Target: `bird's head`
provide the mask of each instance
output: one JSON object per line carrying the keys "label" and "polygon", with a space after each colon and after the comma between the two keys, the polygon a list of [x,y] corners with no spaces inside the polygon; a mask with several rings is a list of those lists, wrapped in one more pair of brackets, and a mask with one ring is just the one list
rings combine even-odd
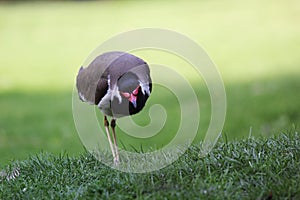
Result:
{"label": "bird's head", "polygon": [[135,73],[131,72],[127,72],[118,79],[117,84],[120,95],[122,99],[121,103],[115,99],[112,103],[112,107],[115,113],[119,113],[118,112],[122,113],[129,112],[130,115],[135,114],[142,110],[149,96],[147,93],[143,92],[138,77]]}
{"label": "bird's head", "polygon": [[134,108],[137,108],[137,103],[140,85],[137,75],[131,72],[127,72],[119,78],[117,83],[121,96],[126,99],[131,103]]}
{"label": "bird's head", "polygon": [[137,99],[139,91],[140,86],[136,86],[138,87],[131,92],[132,93],[128,92],[124,92],[120,91],[120,94],[130,102],[133,106],[135,109],[137,106]]}

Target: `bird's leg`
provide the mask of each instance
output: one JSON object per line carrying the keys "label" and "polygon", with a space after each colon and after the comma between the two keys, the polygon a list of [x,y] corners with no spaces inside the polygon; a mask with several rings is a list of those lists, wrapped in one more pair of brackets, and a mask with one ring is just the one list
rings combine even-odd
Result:
{"label": "bird's leg", "polygon": [[104,116],[104,124],[107,135],[107,136],[109,143],[112,153],[114,160],[115,162],[116,158],[115,152],[114,150],[110,135],[109,128],[109,123],[106,116]]}
{"label": "bird's leg", "polygon": [[112,118],[111,122],[111,126],[113,135],[114,142],[115,156],[116,154],[115,160],[115,164],[118,164],[119,160],[119,156],[117,143],[116,138],[115,128],[116,124],[116,119]]}

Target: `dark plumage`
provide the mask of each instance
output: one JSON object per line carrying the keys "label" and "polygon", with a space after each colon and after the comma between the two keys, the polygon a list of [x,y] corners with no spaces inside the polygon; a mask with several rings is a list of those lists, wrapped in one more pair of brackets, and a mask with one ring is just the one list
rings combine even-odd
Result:
{"label": "dark plumage", "polygon": [[[145,61],[131,54],[123,52],[107,52],[97,57],[91,62],[87,68],[81,67],[77,76],[77,80],[76,84],[79,96],[81,100],[98,106],[100,110],[104,113],[105,125],[114,158],[116,164],[118,161],[118,154],[114,127],[116,118],[136,114],[142,110],[151,92],[152,88],[149,66]],[[111,122],[115,145],[115,149],[113,149],[108,128],[108,122],[106,116],[111,116],[112,120]]]}

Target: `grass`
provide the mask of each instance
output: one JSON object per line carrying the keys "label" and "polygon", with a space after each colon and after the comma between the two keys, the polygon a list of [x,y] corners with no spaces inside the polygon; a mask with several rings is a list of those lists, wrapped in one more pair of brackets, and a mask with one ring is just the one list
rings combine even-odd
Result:
{"label": "grass", "polygon": [[[299,1],[294,0],[282,1],[249,1],[238,2],[233,0],[219,1],[165,1],[122,1],[52,2],[0,3],[0,158],[0,168],[4,169],[12,163],[20,163],[20,176],[14,180],[1,182],[0,198],[9,199],[9,195],[34,197],[39,195],[74,198],[86,195],[104,197],[108,195],[115,197],[133,198],[180,197],[199,195],[204,198],[239,197],[265,199],[272,192],[274,197],[299,198],[299,156],[296,144],[299,140],[299,135],[276,136],[276,134],[294,127],[294,132],[299,132],[300,84],[300,62],[299,58],[300,46],[300,10]],[[196,145],[201,141],[209,123],[211,106],[207,89],[202,80],[193,83],[200,106],[200,128],[194,146],[175,164],[157,172],[142,175],[121,173],[104,166],[87,154],[81,154],[84,150],[75,128],[72,116],[72,91],[76,74],[83,61],[95,47],[117,33],[143,27],[152,27],[172,29],[186,35],[194,40],[204,48],[217,66],[224,81],[227,95],[227,114],[223,132],[229,142],[219,144],[207,158],[197,158],[199,149]],[[126,145],[138,148],[142,145],[151,147],[166,143],[172,136],[178,124],[178,106],[172,94],[168,90],[156,86],[145,110],[133,119],[141,126],[150,123],[148,112],[151,105],[159,103],[165,107],[169,116],[166,125],[156,137],[143,140],[130,137],[118,129],[118,138]],[[184,61],[173,55],[160,51],[143,50],[134,52],[149,63],[170,66],[176,69],[185,69],[190,66]],[[42,151],[47,153],[28,157],[29,153],[34,155]],[[257,139],[245,139],[250,134]],[[186,70],[189,75],[194,76],[190,71]],[[294,153],[284,154],[287,150]]]}
{"label": "grass", "polygon": [[[28,153],[36,153],[43,150],[58,154],[65,151],[71,154],[78,154],[83,150],[76,132],[72,118],[71,101],[71,93],[75,77],[79,67],[87,56],[96,46],[117,33],[137,28],[148,27],[169,28],[187,35],[204,47],[218,67],[223,78],[227,94],[227,116],[224,130],[230,139],[247,137],[251,126],[254,137],[263,134],[268,136],[299,123],[300,117],[297,111],[300,106],[299,99],[299,61],[298,57],[300,29],[298,25],[298,1],[280,2],[254,2],[250,1],[238,2],[229,0],[225,2],[188,1],[189,3],[178,1],[172,3],[156,1],[148,2],[117,1],[109,2],[47,2],[0,4],[0,55],[0,141],[1,167],[11,160],[25,158]],[[140,51],[135,53],[150,63],[156,63],[177,68],[190,67],[179,58],[161,51]],[[197,96],[200,102],[201,118],[197,142],[202,138],[210,120],[210,104],[207,89],[193,85],[198,89]],[[158,102],[167,107],[168,112],[172,115],[172,108],[176,107],[176,101],[168,101],[174,98],[167,93],[164,97],[159,90],[154,90],[148,106]],[[149,123],[148,108],[134,120],[142,125]],[[161,135],[172,135],[172,121],[161,131]],[[149,139],[144,145],[157,142]],[[109,23],[109,18],[115,18],[114,23]],[[117,9],[118,15],[111,14]],[[177,125],[177,116],[173,123]],[[190,10],[188,15],[183,10]],[[157,16],[164,16],[163,20]]]}
{"label": "grass", "polygon": [[268,199],[300,199],[300,136],[298,132],[290,131],[288,133],[268,138],[255,139],[251,138],[229,142],[221,141],[207,157],[199,157],[200,150],[199,145],[191,146],[185,154],[173,164],[163,169],[154,172],[143,174],[126,173],[114,170],[102,164],[86,152],[78,157],[70,157],[64,153],[58,156],[46,153],[30,156],[27,160],[13,163],[8,167],[0,182],[0,199],[30,199],[37,197],[60,199],[154,199]]}
{"label": "grass", "polygon": [[[12,91],[2,93],[0,101],[1,110],[0,121],[0,143],[1,165],[7,164],[13,159],[25,159],[29,153],[37,153],[42,150],[51,152],[57,154],[66,151],[71,155],[76,155],[83,151],[83,147],[77,134],[72,116],[71,102],[72,98],[70,92],[36,92]],[[298,94],[300,84],[298,77],[289,76],[275,79],[264,80],[260,80],[253,83],[233,84],[227,86],[228,110],[224,130],[230,140],[247,137],[252,126],[252,136],[258,136],[263,135],[268,137],[274,134],[280,130],[285,130],[291,128],[294,123],[299,131],[297,124],[300,120],[298,109],[300,105]],[[171,96],[166,94],[166,98],[161,98],[161,95],[157,95],[157,89],[144,111],[134,118],[138,124],[143,125],[149,123],[148,110],[152,103],[160,102],[168,111],[169,116],[173,116],[173,121],[168,120],[165,127],[156,138],[140,139],[133,138],[123,134],[123,131],[118,130],[118,138],[124,143],[130,145],[134,144],[138,149],[142,143],[143,146],[152,145],[156,145],[169,139],[174,132],[177,126],[171,126],[174,121],[174,115],[175,102],[170,103]],[[208,96],[204,90],[199,94],[201,113],[201,118],[200,125],[205,128],[199,130],[197,141],[198,143],[209,121],[210,107],[208,101]],[[100,122],[102,118],[98,111]]]}
{"label": "grass", "polygon": [[[36,153],[40,152],[42,148],[49,151],[57,154],[65,150],[72,154],[83,150],[80,142],[75,130],[70,103],[71,102],[71,98],[70,94],[64,92],[30,93],[13,91],[13,92],[2,93],[0,101],[1,108],[0,127],[0,144],[1,166],[9,162],[14,158],[25,158],[30,153]],[[60,149],[56,148],[60,145]]]}

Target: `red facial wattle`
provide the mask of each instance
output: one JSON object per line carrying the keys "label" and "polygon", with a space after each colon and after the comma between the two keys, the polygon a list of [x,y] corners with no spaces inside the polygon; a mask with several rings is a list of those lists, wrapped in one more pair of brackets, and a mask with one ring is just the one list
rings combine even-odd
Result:
{"label": "red facial wattle", "polygon": [[120,92],[125,98],[133,104],[134,108],[138,107],[137,106],[137,97],[140,86],[138,86],[135,90],[134,89],[132,93],[122,92]]}

